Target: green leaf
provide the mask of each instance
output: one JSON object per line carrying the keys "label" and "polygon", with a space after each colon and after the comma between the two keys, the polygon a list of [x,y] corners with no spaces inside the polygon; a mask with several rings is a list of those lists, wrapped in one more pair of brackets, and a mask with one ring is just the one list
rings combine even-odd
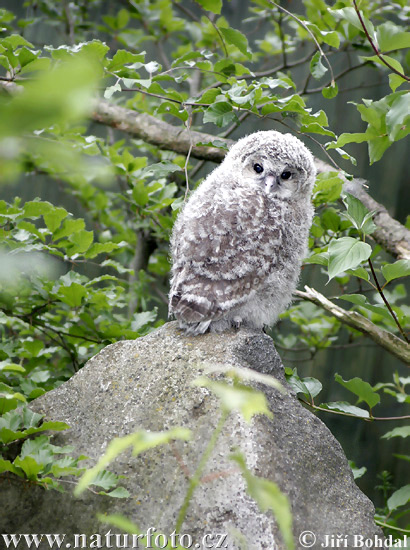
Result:
{"label": "green leaf", "polygon": [[407,82],[406,79],[402,78],[402,77],[395,73],[391,73],[390,75],[389,73],[389,85],[392,91],[395,92],[397,88],[401,86],[402,84]]}
{"label": "green leaf", "polygon": [[387,264],[381,267],[381,270],[386,281],[386,282],[390,282],[390,281],[401,277],[405,277],[410,275],[410,260],[404,259],[399,260],[392,264]]}
{"label": "green leaf", "polygon": [[227,102],[218,102],[211,105],[205,112],[203,116],[203,123],[212,122],[218,126],[222,127],[235,120],[237,120],[236,114],[233,111],[232,105]]}
{"label": "green leaf", "polygon": [[328,207],[323,213],[320,219],[322,227],[329,231],[335,232],[339,231],[341,227],[341,219],[339,213],[336,209],[332,207]]}
{"label": "green leaf", "polygon": [[339,199],[342,190],[343,182],[340,177],[338,173],[333,171],[331,172],[323,172],[319,174],[316,180],[313,193],[313,199],[316,205],[326,203],[333,202]]}
{"label": "green leaf", "polygon": [[[47,421],[42,424],[38,428],[34,428],[38,431],[36,433],[39,431],[50,431],[48,430],[57,431],[63,431],[67,429],[70,429],[70,426],[64,422],[60,421]],[[33,428],[30,428],[26,430],[26,434],[27,433]],[[35,432],[30,432],[33,433]]]}
{"label": "green leaf", "polygon": [[65,237],[69,236],[85,228],[85,224],[84,220],[80,218],[81,219],[66,219],[62,225],[62,226],[57,229],[53,232],[53,240],[58,240]]}
{"label": "green leaf", "polygon": [[311,398],[315,398],[321,391],[323,386],[319,380],[312,377],[306,377],[301,380],[307,389],[311,397]]}
{"label": "green leaf", "polygon": [[370,163],[371,165],[381,159],[385,151],[390,147],[392,143],[388,136],[376,136],[368,140],[368,147]]}
{"label": "green leaf", "polygon": [[[347,7],[339,9],[331,10],[331,11],[336,17],[342,21],[346,21],[348,22],[363,33],[364,31],[360,20],[357,14],[355,9],[352,7]],[[376,41],[374,27],[370,20],[361,13],[361,15],[367,30],[372,38]]]}
{"label": "green leaf", "polygon": [[368,135],[365,133],[342,133],[338,138],[336,142],[332,142],[327,145],[327,149],[333,149],[338,148],[350,143],[360,143],[368,141]]}
{"label": "green leaf", "polygon": [[367,299],[364,295],[358,294],[346,294],[340,296],[339,299],[341,299],[357,305],[364,306],[368,303]]}
{"label": "green leaf", "polygon": [[370,418],[369,411],[368,411],[350,404],[350,403],[346,402],[334,402],[324,403],[319,406],[329,410],[334,410],[343,412],[354,415],[361,418]]}
{"label": "green leaf", "polygon": [[81,285],[77,283],[73,283],[69,286],[64,286],[60,288],[57,295],[61,300],[63,302],[67,304],[71,307],[79,307],[82,303],[83,298],[87,295],[87,290]]}
{"label": "green leaf", "polygon": [[389,21],[388,21],[378,26],[376,32],[379,48],[381,52],[388,52],[406,48],[410,48],[410,32],[403,31],[401,27]]}
{"label": "green leaf", "polygon": [[250,387],[237,383],[233,386],[225,382],[214,381],[204,377],[200,377],[193,381],[194,385],[208,388],[220,399],[222,407],[228,411],[239,411],[248,423],[255,414],[264,414],[272,419],[273,413],[269,410],[265,394],[261,392],[257,391]]}
{"label": "green leaf", "polygon": [[53,207],[43,214],[44,221],[48,229],[53,233],[60,227],[62,220],[68,216],[68,211],[61,207]]}
{"label": "green leaf", "polygon": [[394,100],[386,116],[386,123],[389,134],[390,141],[394,141],[398,138],[400,131],[406,131],[406,133],[410,133],[410,128],[408,128],[410,121],[410,92],[405,92]]}
{"label": "green leaf", "polygon": [[287,376],[287,381],[289,385],[293,390],[296,394],[301,394],[309,401],[311,400],[311,396],[309,391],[308,389],[300,377],[296,374],[292,374],[291,376]]}
{"label": "green leaf", "polygon": [[105,99],[109,99],[113,96],[116,91],[121,92],[122,90],[121,84],[117,81],[114,85],[107,87],[104,92],[104,97]]}
{"label": "green leaf", "polygon": [[40,54],[40,52],[34,52],[25,47],[23,47],[20,51],[18,55],[18,57],[21,67],[23,68],[28,65],[32,62],[37,59]]}
{"label": "green leaf", "polygon": [[0,372],[26,373],[26,369],[20,365],[14,363],[10,363],[6,361],[1,361],[0,364]]}
{"label": "green leaf", "polygon": [[393,437],[404,437],[402,438],[410,437],[410,426],[408,425],[409,426],[404,426],[396,428],[388,432],[382,436],[381,437],[383,438],[390,439]]}
{"label": "green leaf", "polygon": [[130,19],[130,15],[129,11],[125,9],[120,9],[117,15],[117,28],[120,29],[126,27]]}
{"label": "green leaf", "polygon": [[12,34],[1,40],[1,41],[4,45],[8,46],[14,50],[18,47],[21,46],[25,46],[29,48],[34,48],[34,45],[26,40],[24,37],[18,34]]}
{"label": "green leaf", "polygon": [[101,492],[98,494],[104,494],[113,498],[126,498],[130,497],[130,493],[126,488],[122,487],[118,487],[107,493],[105,492]]}
{"label": "green leaf", "polygon": [[79,254],[85,253],[90,247],[93,241],[94,236],[93,231],[80,230],[72,235],[69,240],[74,244],[70,249],[70,255]]}
{"label": "green leaf", "polygon": [[216,14],[220,14],[221,12],[222,7],[223,3],[222,0],[196,0],[203,8]]}
{"label": "green leaf", "polygon": [[14,466],[20,468],[24,472],[28,479],[33,481],[36,480],[37,476],[43,469],[43,465],[37,463],[35,459],[30,456],[25,456],[24,458],[18,457],[14,460]]}
{"label": "green leaf", "polygon": [[90,247],[85,254],[86,259],[87,258],[94,258],[100,254],[105,253],[109,253],[119,248],[119,244],[111,242],[107,242],[105,243],[93,243]]}
{"label": "green leaf", "polygon": [[156,111],[159,114],[165,113],[171,115],[175,116],[181,120],[186,121],[189,115],[186,109],[178,106],[171,102],[163,101]]}
{"label": "green leaf", "polygon": [[147,312],[134,313],[131,324],[131,329],[137,332],[143,327],[148,324],[152,323],[156,320],[157,316],[157,311],[145,311]]}
{"label": "green leaf", "polygon": [[183,169],[177,164],[173,162],[167,161],[161,161],[163,162],[151,164],[142,169],[141,170],[141,175],[147,177],[147,176],[159,178],[170,175],[168,173],[173,173],[177,171],[182,171]]}
{"label": "green leaf", "polygon": [[242,453],[238,452],[233,454],[229,457],[238,464],[246,481],[248,494],[256,501],[260,510],[264,513],[271,509],[273,513],[284,540],[285,546],[288,550],[293,550],[295,547],[292,530],[292,515],[290,503],[288,497],[279,488],[277,484],[269,480],[253,475],[247,467]]}
{"label": "green leaf", "polygon": [[249,60],[252,56],[252,54],[249,50],[248,40],[247,40],[246,36],[236,29],[220,27],[219,29],[228,43],[235,46],[237,48],[246,56],[247,56]]}
{"label": "green leaf", "polygon": [[320,42],[324,42],[329,45],[335,48],[339,48],[340,42],[340,37],[338,31],[325,31],[321,29],[316,25],[306,20],[305,24],[312,30]]}
{"label": "green leaf", "polygon": [[405,486],[404,486],[394,492],[390,497],[387,502],[387,506],[390,512],[395,510],[401,506],[407,504],[410,500],[410,484]]}
{"label": "green leaf", "polygon": [[358,267],[358,268],[350,270],[347,270],[347,273],[360,278],[364,280],[369,281],[370,279],[369,273],[362,267]]}
{"label": "green leaf", "polygon": [[315,79],[321,79],[328,69],[323,65],[322,60],[322,56],[321,54],[318,50],[313,56],[310,63],[310,71],[312,75]]}
{"label": "green leaf", "polygon": [[42,215],[47,213],[54,208],[52,204],[45,201],[35,200],[33,201],[29,201],[25,203],[23,207],[23,211],[26,217],[31,218],[37,218]]}
{"label": "green leaf", "polygon": [[93,481],[92,485],[103,488],[105,490],[109,490],[113,488],[118,483],[119,477],[115,474],[105,470],[103,470],[98,472]]}
{"label": "green leaf", "polygon": [[24,475],[21,469],[17,467],[8,460],[3,460],[5,459],[0,458],[0,473],[9,472],[10,472],[20,477],[24,477]]}
{"label": "green leaf", "polygon": [[347,209],[345,215],[360,232],[364,234],[369,234],[373,233],[376,229],[376,225],[373,223],[372,218],[375,212],[370,212],[363,204],[359,199],[348,193],[347,192],[343,200],[343,201]]}
{"label": "green leaf", "polygon": [[[82,57],[76,56],[63,61],[48,71],[42,71],[41,78],[30,79],[24,86],[22,93],[17,94],[7,103],[7,107],[0,105],[0,135],[14,135],[19,136],[27,132],[40,129],[54,125],[77,120],[85,115],[90,108],[94,95],[94,88],[101,73],[101,66],[99,62]],[[51,140],[47,140],[47,147],[50,147]],[[40,145],[37,140],[32,143]]]}
{"label": "green leaf", "polygon": [[23,424],[24,428],[30,428],[37,427],[43,416],[33,411],[26,406],[22,408],[23,414]]}
{"label": "green leaf", "polygon": [[349,466],[350,466],[352,470],[353,476],[355,480],[360,478],[366,473],[367,469],[366,467],[358,468],[355,463],[356,462],[350,461],[349,462]]}
{"label": "green leaf", "polygon": [[328,275],[330,280],[346,270],[355,268],[370,257],[372,250],[371,246],[357,239],[350,237],[343,237],[331,242],[329,246],[329,254]]}
{"label": "green leaf", "polygon": [[326,266],[327,268],[328,262],[328,254],[329,253],[325,252],[323,253],[319,253],[313,254],[309,257],[304,259],[304,263],[308,264],[312,264]]}
{"label": "green leaf", "polygon": [[323,97],[327,99],[331,99],[337,96],[338,94],[338,87],[337,83],[333,82],[332,81],[331,85],[326,87],[322,89],[322,93]]}
{"label": "green leaf", "polygon": [[347,389],[353,393],[358,396],[360,401],[365,401],[371,409],[380,402],[380,395],[374,391],[370,384],[357,377],[347,381],[343,380],[340,375],[336,374],[335,376],[335,380]]}

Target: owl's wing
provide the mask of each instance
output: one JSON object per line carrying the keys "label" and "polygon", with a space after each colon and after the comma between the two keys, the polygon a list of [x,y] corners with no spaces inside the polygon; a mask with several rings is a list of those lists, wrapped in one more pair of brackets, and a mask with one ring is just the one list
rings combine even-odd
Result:
{"label": "owl's wing", "polygon": [[172,247],[174,261],[170,295],[170,310],[178,319],[188,323],[201,323],[218,319],[226,312],[246,302],[252,295],[275,265],[277,257],[276,253],[280,244],[280,230],[273,227],[266,231],[267,212],[262,200],[254,195],[244,196],[232,196],[226,201],[202,202],[200,206],[189,205],[177,223],[174,231]]}

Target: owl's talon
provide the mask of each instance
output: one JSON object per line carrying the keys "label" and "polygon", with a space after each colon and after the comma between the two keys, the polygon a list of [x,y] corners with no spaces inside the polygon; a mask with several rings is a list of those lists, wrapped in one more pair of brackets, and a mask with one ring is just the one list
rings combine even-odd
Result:
{"label": "owl's talon", "polygon": [[232,325],[234,329],[238,330],[241,328],[243,321],[241,317],[234,317],[232,321]]}

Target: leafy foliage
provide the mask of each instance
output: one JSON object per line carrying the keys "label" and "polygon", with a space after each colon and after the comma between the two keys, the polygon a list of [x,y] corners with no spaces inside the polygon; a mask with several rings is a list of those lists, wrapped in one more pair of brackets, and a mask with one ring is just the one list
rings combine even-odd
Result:
{"label": "leafy foliage", "polygon": [[[72,479],[83,475],[86,469],[79,466],[80,462],[88,457],[82,456],[74,458],[69,455],[75,449],[70,446],[62,447],[51,444],[51,435],[39,435],[32,439],[27,437],[46,431],[60,431],[70,428],[65,422],[42,422],[42,416],[25,407],[15,410],[9,411],[0,418],[0,448],[1,452],[0,465],[0,474],[9,473],[16,475],[23,480],[35,483],[47,489],[53,489],[64,492],[64,478],[71,477],[68,483],[72,483]],[[123,487],[117,487],[120,477],[110,472],[103,470],[98,475],[93,477],[92,485],[101,489],[98,494],[121,498],[128,496],[128,492]],[[21,440],[25,440],[20,449],[15,449]]]}

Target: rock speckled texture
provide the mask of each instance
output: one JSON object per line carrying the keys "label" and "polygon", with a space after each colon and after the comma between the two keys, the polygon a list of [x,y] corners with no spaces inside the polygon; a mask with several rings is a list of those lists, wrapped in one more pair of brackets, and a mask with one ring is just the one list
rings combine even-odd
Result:
{"label": "rock speckled texture", "polygon": [[[102,543],[110,527],[96,520],[96,513],[121,513],[136,523],[144,533],[151,526],[159,533],[171,534],[188,486],[186,474],[194,472],[219,417],[218,400],[205,389],[192,386],[192,381],[213,365],[245,367],[272,375],[284,383],[283,368],[271,339],[262,333],[245,330],[189,338],[181,335],[175,323],[169,323],[142,339],[121,342],[108,346],[67,383],[33,402],[31,408],[45,415],[47,420],[60,420],[68,423],[72,428],[55,436],[55,445],[75,445],[76,452],[89,456],[91,465],[103,453],[111,439],[141,429],[159,431],[177,426],[189,427],[193,432],[192,440],[158,447],[136,457],[127,452],[108,468],[125,476],[124,484],[133,496],[124,500],[97,496],[88,491],[79,499],[35,486],[25,488],[20,481],[0,478],[0,533],[65,533],[67,542],[74,544],[72,534],[102,535]],[[247,493],[243,479],[228,455],[238,447],[245,455],[248,467],[256,474],[275,481],[289,497],[292,505],[294,531],[297,548],[304,548],[298,540],[301,532],[310,531],[316,535],[318,541],[311,548],[320,549],[325,535],[360,535],[373,538],[382,534],[373,522],[373,506],[357,487],[341,447],[323,423],[300,405],[291,391],[281,395],[276,389],[258,385],[266,394],[274,417],[256,416],[249,425],[236,413],[229,417],[194,496],[181,532],[191,534],[193,541],[192,548],[198,548],[204,534],[229,533],[227,549],[241,548],[234,533],[240,532],[246,538],[249,550],[285,550],[273,516],[261,513]],[[49,548],[48,542],[39,548]]]}

